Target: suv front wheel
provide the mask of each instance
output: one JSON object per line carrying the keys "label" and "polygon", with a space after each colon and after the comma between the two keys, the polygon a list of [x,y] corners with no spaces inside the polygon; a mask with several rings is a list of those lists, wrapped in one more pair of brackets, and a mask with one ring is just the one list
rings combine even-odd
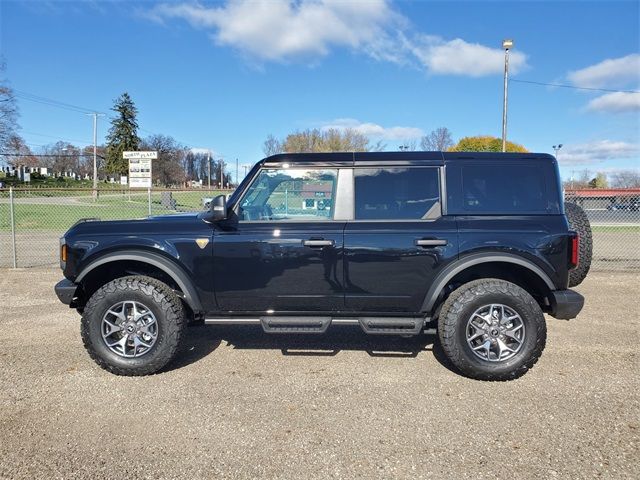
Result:
{"label": "suv front wheel", "polygon": [[163,368],[176,355],[184,329],[185,316],[181,300],[167,285],[153,278],[142,276],[129,276],[116,279],[103,286],[92,295],[84,309],[81,324],[82,339],[89,354],[98,365],[114,374],[132,376],[152,374]]}
{"label": "suv front wheel", "polygon": [[500,279],[484,279],[470,282],[463,285],[453,292],[445,302],[439,314],[438,327],[439,338],[444,351],[451,362],[466,376],[482,380],[510,380],[520,377],[536,363],[544,348],[546,339],[546,325],[542,310],[535,300],[525,290],[514,284]]}

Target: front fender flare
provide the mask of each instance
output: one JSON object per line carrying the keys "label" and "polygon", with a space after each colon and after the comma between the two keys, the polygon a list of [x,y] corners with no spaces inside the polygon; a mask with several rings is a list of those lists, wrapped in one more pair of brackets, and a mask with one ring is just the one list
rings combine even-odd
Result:
{"label": "front fender flare", "polygon": [[202,312],[203,310],[198,294],[188,274],[175,262],[156,253],[137,250],[124,250],[115,252],[107,253],[95,259],[85,266],[76,278],[74,283],[79,283],[94,269],[105,264],[117,261],[136,261],[146,263],[160,269],[172,278],[176,283],[184,295],[184,300],[194,312]]}
{"label": "front fender flare", "polygon": [[525,267],[529,269],[543,281],[551,291],[556,290],[556,287],[551,279],[539,266],[528,260],[516,255],[505,253],[496,254],[482,253],[478,253],[469,255],[450,264],[437,276],[428,291],[423,303],[421,312],[430,312],[433,308],[441,292],[450,280],[459,273],[468,268],[479,264],[492,262],[509,263]]}

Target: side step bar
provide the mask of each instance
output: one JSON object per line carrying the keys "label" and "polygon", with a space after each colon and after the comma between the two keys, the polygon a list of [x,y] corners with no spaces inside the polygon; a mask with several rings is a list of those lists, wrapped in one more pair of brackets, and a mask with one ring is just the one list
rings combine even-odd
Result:
{"label": "side step bar", "polygon": [[320,316],[297,317],[291,316],[266,316],[254,318],[236,318],[232,317],[212,318],[205,318],[205,324],[212,325],[261,325],[265,333],[324,333],[331,324],[340,325],[354,325],[359,324],[363,331],[368,334],[391,335],[419,335],[429,319],[421,317],[339,317],[335,318]]}
{"label": "side step bar", "polygon": [[425,323],[425,319],[421,317],[360,317],[359,320],[360,325],[364,332],[368,334],[388,334],[411,335],[416,335],[420,333],[423,328]]}
{"label": "side step bar", "polygon": [[270,316],[260,318],[263,330],[267,333],[325,333],[331,322],[331,317],[280,317]]}

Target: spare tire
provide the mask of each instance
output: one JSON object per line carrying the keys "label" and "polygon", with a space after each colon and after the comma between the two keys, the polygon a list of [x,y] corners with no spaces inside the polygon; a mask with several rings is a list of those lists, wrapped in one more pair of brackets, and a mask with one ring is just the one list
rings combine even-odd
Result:
{"label": "spare tire", "polygon": [[565,212],[570,228],[578,233],[579,237],[579,259],[578,266],[569,272],[569,287],[579,286],[586,277],[591,265],[592,255],[592,233],[590,223],[584,210],[577,204],[569,202],[565,204]]}

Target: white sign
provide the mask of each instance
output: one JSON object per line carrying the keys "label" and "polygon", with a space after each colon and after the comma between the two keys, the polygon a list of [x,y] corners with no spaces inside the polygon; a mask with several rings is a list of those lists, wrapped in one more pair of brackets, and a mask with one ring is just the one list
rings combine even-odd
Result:
{"label": "white sign", "polygon": [[157,159],[157,151],[123,151],[123,158],[126,159],[142,158],[149,159]]}
{"label": "white sign", "polygon": [[157,159],[157,151],[143,151],[141,152],[123,152],[123,157],[129,160],[129,184],[130,188],[150,188],[152,185],[152,159]]}
{"label": "white sign", "polygon": [[120,181],[121,185],[127,185],[128,183],[128,177],[126,176],[121,176]]}

